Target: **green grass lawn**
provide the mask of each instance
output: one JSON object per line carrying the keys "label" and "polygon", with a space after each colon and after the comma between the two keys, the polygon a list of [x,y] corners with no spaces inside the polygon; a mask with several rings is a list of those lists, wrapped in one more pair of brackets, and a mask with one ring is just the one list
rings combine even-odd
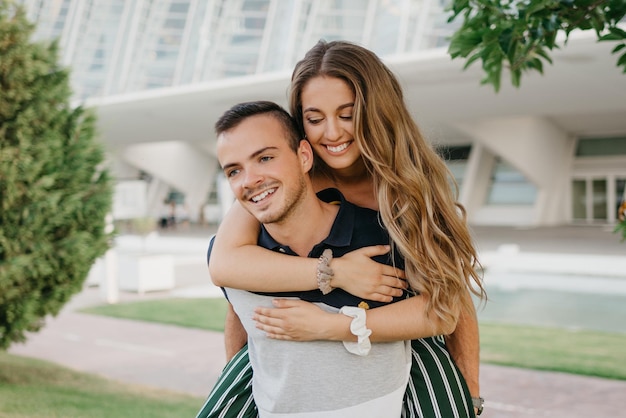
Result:
{"label": "green grass lawn", "polygon": [[170,298],[97,306],[80,310],[83,312],[113,317],[146,321],[222,332],[226,315],[227,303],[225,298]]}
{"label": "green grass lawn", "polygon": [[[480,323],[481,349],[481,362],[525,368],[557,371],[615,379],[626,380],[626,334],[617,334],[588,331],[486,323]],[[226,309],[226,301],[222,297],[213,299],[162,299],[96,307],[83,310],[90,313],[155,322],[161,322],[176,325],[218,331],[222,331]]]}
{"label": "green grass lawn", "polygon": [[112,417],[121,418],[193,417],[201,407],[203,399],[162,390],[115,382],[92,375],[77,372],[44,361],[11,355],[0,351],[0,416],[7,418],[108,418]]}
{"label": "green grass lawn", "polygon": [[481,361],[485,363],[497,364],[532,369],[556,371],[615,379],[626,380],[626,334],[597,332],[584,330],[574,330],[500,324],[480,323]]}

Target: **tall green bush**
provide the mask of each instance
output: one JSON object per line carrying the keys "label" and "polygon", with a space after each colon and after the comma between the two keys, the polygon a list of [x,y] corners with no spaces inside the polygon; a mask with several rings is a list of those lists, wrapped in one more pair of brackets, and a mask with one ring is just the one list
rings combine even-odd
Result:
{"label": "tall green bush", "polygon": [[95,116],[81,107],[73,108],[70,103],[69,72],[58,64],[57,44],[34,43],[30,40],[35,26],[28,21],[22,9],[7,0],[0,0],[0,348],[5,349],[13,342],[25,341],[25,332],[40,330],[46,315],[56,315],[69,298],[80,290],[94,261],[108,250],[110,237],[105,231],[105,216],[111,209],[112,187],[109,172],[103,167],[104,153],[95,138]]}

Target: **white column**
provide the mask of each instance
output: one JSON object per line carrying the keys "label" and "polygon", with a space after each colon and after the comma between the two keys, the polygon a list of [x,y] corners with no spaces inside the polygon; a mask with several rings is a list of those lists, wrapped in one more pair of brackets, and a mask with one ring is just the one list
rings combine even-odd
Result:
{"label": "white column", "polygon": [[121,153],[121,157],[130,164],[147,172],[185,194],[191,221],[197,221],[201,210],[211,186],[217,166],[216,159],[189,143],[181,141],[163,142],[131,145]]}
{"label": "white column", "polygon": [[[119,302],[119,285],[117,252],[115,246],[112,246],[105,254],[103,259],[104,269],[104,273],[100,285],[100,292],[102,299],[106,302],[111,304]],[[110,234],[113,230],[113,219],[112,214],[107,214],[105,232]]]}
{"label": "white column", "polygon": [[466,208],[468,219],[471,223],[473,214],[483,205],[486,199],[490,182],[490,177],[493,167],[495,159],[493,154],[486,149],[480,142],[475,142],[472,146],[459,197],[459,202]]}
{"label": "white column", "polygon": [[519,117],[492,119],[486,119],[457,126],[463,131],[471,136],[495,155],[501,157],[518,170],[537,187],[538,192],[530,222],[534,225],[548,225],[566,222],[568,205],[567,192],[569,181],[569,172],[573,160],[574,140],[564,131],[545,118],[527,116]]}

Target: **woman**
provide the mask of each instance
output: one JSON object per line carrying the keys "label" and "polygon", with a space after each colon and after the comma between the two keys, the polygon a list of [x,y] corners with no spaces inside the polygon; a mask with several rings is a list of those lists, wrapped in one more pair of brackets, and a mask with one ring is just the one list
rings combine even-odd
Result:
{"label": "woman", "polygon": [[[317,166],[312,176],[316,189],[336,187],[353,203],[378,210],[393,242],[392,251],[400,251],[405,260],[405,274],[410,287],[427,299],[426,307],[441,323],[455,326],[457,307],[463,306],[463,321],[476,317],[468,289],[483,298],[484,291],[476,269],[476,254],[465,220],[463,208],[456,202],[450,187],[451,176],[444,163],[421,136],[404,103],[400,86],[393,74],[371,51],[346,42],[325,42],[321,41],[297,64],[292,77],[290,96],[290,111],[316,152]],[[373,311],[368,312],[368,327],[372,329],[372,341],[412,339],[413,355],[412,377],[405,399],[406,416],[473,416],[470,398],[465,382],[450,357],[443,338],[420,338],[426,335],[412,333],[418,312],[410,309],[411,298],[376,310],[387,309],[386,326],[376,327],[372,324]],[[257,291],[304,290],[318,287],[315,278],[316,260],[282,256],[255,247],[259,225],[237,206],[220,227],[213,250],[210,267],[213,280],[217,285]],[[385,300],[400,289],[394,272],[384,269],[369,259],[374,248],[354,255],[351,265],[347,256],[333,260],[330,266],[336,274],[330,285],[364,297]],[[303,302],[277,301],[277,310],[262,309],[257,311],[257,321],[270,337],[305,341],[319,337],[318,330],[311,329],[310,317],[317,313]],[[375,270],[370,279],[363,281],[363,273]],[[309,324],[307,331],[302,331],[303,324]]]}

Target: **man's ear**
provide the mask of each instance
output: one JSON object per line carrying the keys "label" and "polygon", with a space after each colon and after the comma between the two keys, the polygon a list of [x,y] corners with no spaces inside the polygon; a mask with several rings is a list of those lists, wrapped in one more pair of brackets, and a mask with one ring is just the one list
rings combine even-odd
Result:
{"label": "man's ear", "polygon": [[314,155],[310,143],[305,139],[301,139],[298,150],[298,155],[301,161],[301,163],[305,173],[310,171],[313,165]]}

